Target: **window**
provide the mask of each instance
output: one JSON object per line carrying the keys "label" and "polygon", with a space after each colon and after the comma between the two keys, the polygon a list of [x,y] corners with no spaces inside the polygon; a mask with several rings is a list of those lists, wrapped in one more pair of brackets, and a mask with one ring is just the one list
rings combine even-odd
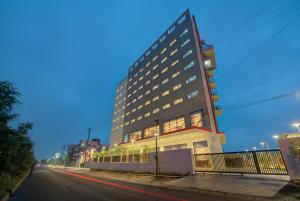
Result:
{"label": "window", "polygon": [[137,131],[130,133],[130,141],[138,140],[141,139],[141,131]]}
{"label": "window", "polygon": [[162,82],[162,85],[167,83],[169,80],[167,77],[166,80],[165,78]]}
{"label": "window", "polygon": [[157,48],[158,44],[157,43],[153,45],[152,48],[153,50]]}
{"label": "window", "polygon": [[133,119],[129,122],[134,123],[135,121],[135,119]]}
{"label": "window", "polygon": [[160,53],[161,54],[163,54],[167,49],[168,48],[164,48]]}
{"label": "window", "polygon": [[202,111],[198,111],[196,112],[195,112],[190,115],[191,121],[191,126],[196,127],[203,127],[204,125],[204,118],[203,113]]}
{"label": "window", "polygon": [[153,68],[154,71],[158,66],[158,64],[156,64]]}
{"label": "window", "polygon": [[183,115],[182,117],[179,117],[171,120],[164,123],[163,126],[164,133],[166,133],[179,130],[180,129],[184,129],[185,127],[185,123]]}
{"label": "window", "polygon": [[166,39],[166,35],[165,35],[160,38],[160,42],[162,42]]}
{"label": "window", "polygon": [[152,60],[153,61],[155,61],[158,57],[159,56],[155,56]]}
{"label": "window", "polygon": [[176,49],[174,50],[170,53],[170,56],[172,56],[176,53],[177,53],[178,50]]}
{"label": "window", "polygon": [[136,90],[134,90],[133,93],[134,94],[138,91]]}
{"label": "window", "polygon": [[185,69],[183,70],[186,70],[194,66],[195,62],[194,64],[194,61],[191,62],[183,68]]}
{"label": "window", "polygon": [[146,76],[150,74],[150,70],[148,70],[145,75],[146,75]]}
{"label": "window", "polygon": [[129,125],[129,121],[128,120],[125,124],[125,125]]}
{"label": "window", "polygon": [[129,89],[133,88],[132,87],[131,84],[128,88]]}
{"label": "window", "polygon": [[159,125],[155,126],[152,126],[144,129],[144,138],[146,138],[154,136],[154,134],[157,134],[155,133],[159,134]]}
{"label": "window", "polygon": [[158,78],[158,74],[154,75],[152,79],[154,80]]}
{"label": "window", "polygon": [[168,90],[164,92],[163,91],[162,96],[165,96],[169,94],[169,90]]}
{"label": "window", "polygon": [[150,80],[149,80],[145,82],[145,86],[146,85],[150,84]]}
{"label": "window", "polygon": [[139,71],[140,73],[143,72],[144,68],[141,68]]}
{"label": "window", "polygon": [[209,60],[205,60],[204,63],[205,67],[209,68],[210,66],[211,68],[211,60],[207,59]]}
{"label": "window", "polygon": [[153,91],[157,89],[159,87],[158,83],[157,85],[153,86]]}
{"label": "window", "polygon": [[174,145],[164,146],[164,151],[175,150],[182,149],[186,149],[187,148],[187,144],[186,143],[184,144],[180,144]]}
{"label": "window", "polygon": [[182,56],[183,59],[187,57],[188,55],[192,54],[192,50],[190,50]]}
{"label": "window", "polygon": [[159,112],[159,108],[157,108],[153,110],[153,114],[155,114]]}
{"label": "window", "polygon": [[140,62],[142,62],[144,60],[144,56],[140,58]]}
{"label": "window", "polygon": [[170,104],[167,104],[163,106],[163,108],[164,110],[170,108]]}
{"label": "window", "polygon": [[178,40],[175,39],[168,45],[171,46]]}
{"label": "window", "polygon": [[172,33],[175,29],[175,25],[174,25],[168,30],[168,34]]}
{"label": "window", "polygon": [[144,77],[142,75],[139,79],[139,81],[143,80]]}
{"label": "window", "polygon": [[120,126],[121,128],[124,127],[124,124],[121,124]]}
{"label": "window", "polygon": [[139,99],[143,98],[143,95],[141,95],[137,98]]}
{"label": "window", "polygon": [[145,92],[145,96],[146,95],[150,94],[150,90],[149,90]]}
{"label": "window", "polygon": [[149,100],[145,102],[145,106],[146,106],[150,104],[150,100]]}
{"label": "window", "polygon": [[136,81],[132,84],[135,85],[137,84],[137,81]]}
{"label": "window", "polygon": [[174,105],[176,105],[183,102],[183,98],[179,98],[175,100],[174,101]]}
{"label": "window", "polygon": [[128,142],[128,134],[127,134],[125,135],[124,136],[124,140],[122,141],[127,142]]}
{"label": "window", "polygon": [[178,24],[182,24],[186,19],[186,16],[185,15],[181,17],[177,22]]}
{"label": "window", "polygon": [[149,112],[144,115],[146,117],[150,116],[150,112]]}
{"label": "window", "polygon": [[134,78],[137,77],[138,74],[136,73],[134,76]]}
{"label": "window", "polygon": [[194,98],[194,97],[198,96],[199,92],[198,94],[198,90],[197,90],[189,94],[188,95],[188,99]]}
{"label": "window", "polygon": [[142,109],[143,107],[143,105],[139,105],[138,108],[138,109]]}
{"label": "window", "polygon": [[165,67],[161,72],[162,74],[166,72],[168,69],[168,67]]}
{"label": "window", "polygon": [[132,78],[130,78],[129,81],[130,83],[132,80]]}
{"label": "window", "polygon": [[186,34],[188,33],[188,29],[186,29],[180,34],[180,38]]}
{"label": "window", "polygon": [[138,88],[140,91],[143,87],[143,85],[140,85]]}
{"label": "window", "polygon": [[175,85],[173,88],[173,91],[175,91],[181,88],[181,84],[177,84],[179,85]]}
{"label": "window", "polygon": [[167,60],[167,57],[166,57],[160,62],[163,63]]}
{"label": "window", "polygon": [[141,120],[142,118],[142,116],[140,116],[136,118],[138,119],[136,120]]}
{"label": "window", "polygon": [[[150,66],[150,62],[149,61],[146,65],[146,67]],[[148,56],[148,55],[147,54],[147,56]]]}
{"label": "window", "polygon": [[136,99],[133,99],[132,103],[135,103],[136,101]]}
{"label": "window", "polygon": [[129,110],[126,114],[126,116],[130,115],[130,111]]}
{"label": "window", "polygon": [[172,62],[171,66],[173,67],[174,66],[178,63],[179,63],[179,60],[175,60],[177,61]]}
{"label": "window", "polygon": [[159,96],[157,96],[153,98],[153,102],[154,102],[159,99]]}
{"label": "window", "polygon": [[189,38],[181,44],[181,48],[182,48],[190,42],[190,39]]}
{"label": "window", "polygon": [[180,71],[178,71],[172,75],[172,79],[173,78],[177,77],[180,73]]}
{"label": "window", "polygon": [[186,84],[188,84],[196,80],[197,76],[196,78],[196,75],[194,75],[192,76],[186,80]]}
{"label": "window", "polygon": [[131,113],[132,112],[133,114],[136,110],[136,109],[137,108],[132,109]]}

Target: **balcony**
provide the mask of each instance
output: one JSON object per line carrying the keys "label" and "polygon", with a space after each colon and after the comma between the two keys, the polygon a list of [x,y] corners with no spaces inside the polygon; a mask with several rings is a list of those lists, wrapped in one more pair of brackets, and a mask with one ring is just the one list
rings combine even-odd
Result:
{"label": "balcony", "polygon": [[208,72],[207,70],[207,74],[208,78],[212,78],[214,75],[214,71],[213,70],[209,70]]}
{"label": "balcony", "polygon": [[210,79],[209,82],[210,87],[211,89],[215,89],[217,85],[216,84],[215,80],[214,79]]}
{"label": "balcony", "polygon": [[219,96],[218,96],[217,92],[213,92],[211,95],[212,102],[213,101],[215,102],[219,100]]}
{"label": "balcony", "polygon": [[214,109],[215,114],[218,116],[222,115],[222,110],[220,106],[215,106]]}

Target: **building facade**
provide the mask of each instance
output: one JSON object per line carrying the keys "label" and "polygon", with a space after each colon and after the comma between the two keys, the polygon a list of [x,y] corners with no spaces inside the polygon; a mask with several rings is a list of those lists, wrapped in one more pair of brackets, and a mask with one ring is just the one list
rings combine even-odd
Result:
{"label": "building facade", "polygon": [[[122,89],[125,94],[121,102],[123,110],[118,109],[116,114],[113,119],[113,126],[111,134],[111,144],[127,147],[132,146],[141,150],[145,147],[154,147],[155,135],[159,135],[159,147],[161,151],[175,149],[192,148],[194,153],[213,152],[222,152],[222,146],[225,142],[225,134],[219,132],[216,121],[216,114],[220,113],[221,109],[214,104],[219,99],[215,91],[216,84],[212,78],[215,67],[214,50],[212,46],[206,46],[200,38],[194,18],[187,9],[164,33],[163,33],[129,69],[126,81],[126,89]],[[119,122],[118,126],[114,126],[116,122]],[[115,97],[118,98],[118,90]],[[116,112],[116,104],[114,111]]]}

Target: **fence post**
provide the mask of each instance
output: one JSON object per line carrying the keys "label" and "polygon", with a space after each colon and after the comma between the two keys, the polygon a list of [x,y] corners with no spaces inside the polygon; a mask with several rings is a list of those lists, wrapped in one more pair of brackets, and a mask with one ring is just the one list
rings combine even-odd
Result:
{"label": "fence post", "polygon": [[255,165],[256,169],[258,174],[262,173],[261,172],[259,165],[259,163],[257,157],[256,152],[252,151],[252,153]]}

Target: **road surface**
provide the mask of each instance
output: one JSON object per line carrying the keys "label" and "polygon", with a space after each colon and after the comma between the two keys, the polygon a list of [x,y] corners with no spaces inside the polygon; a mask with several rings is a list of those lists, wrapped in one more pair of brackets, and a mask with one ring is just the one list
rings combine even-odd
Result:
{"label": "road surface", "polygon": [[[182,201],[186,200],[197,201],[217,201],[226,200],[231,201],[254,200],[253,197],[231,195],[218,193],[201,192],[170,189],[154,186],[150,186],[130,183],[89,176],[82,174],[60,170],[51,169],[46,167],[39,167],[41,168],[36,168],[30,178],[26,179],[24,183],[19,187],[15,193],[10,199],[10,201],[156,201]],[[258,200],[259,198],[254,199]]]}

